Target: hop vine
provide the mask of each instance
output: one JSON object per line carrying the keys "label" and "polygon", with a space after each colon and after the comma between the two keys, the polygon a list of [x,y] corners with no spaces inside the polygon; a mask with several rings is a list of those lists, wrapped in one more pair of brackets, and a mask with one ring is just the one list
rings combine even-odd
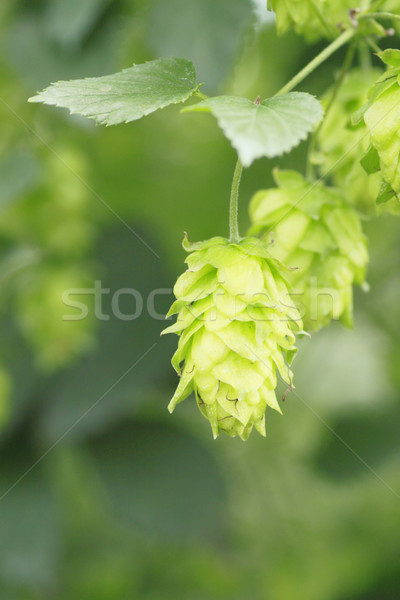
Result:
{"label": "hop vine", "polygon": [[[168,314],[177,320],[163,332],[178,334],[178,346],[171,362],[180,380],[169,406],[171,412],[192,393],[215,438],[221,432],[247,439],[253,428],[264,436],[266,407],[281,411],[276,389],[279,379],[293,389],[292,361],[296,353],[298,336],[319,330],[337,320],[347,327],[353,327],[354,285],[367,290],[368,244],[361,220],[384,213],[400,214],[400,51],[395,49],[380,50],[379,43],[399,32],[400,0],[359,0],[357,7],[352,0],[268,0],[268,7],[275,12],[278,34],[293,30],[310,42],[325,40],[326,46],[272,97],[252,99],[226,95],[207,98],[198,84],[194,65],[186,59],[171,57],[129,67],[116,74],[53,84],[29,100],[63,107],[108,126],[134,121],[168,105],[193,101],[181,111],[211,113],[238,155],[228,211],[230,238],[217,237],[191,245],[185,237],[187,271],[177,279],[174,289],[176,300]],[[275,159],[303,142],[309,137],[305,174],[274,170],[276,187],[270,189],[264,180],[250,202],[250,227],[247,238],[240,237],[238,217],[239,189],[243,168],[262,158]],[[319,100],[307,92],[293,91],[340,49],[344,55],[342,67]],[[379,56],[387,71],[378,67],[374,53]]]}

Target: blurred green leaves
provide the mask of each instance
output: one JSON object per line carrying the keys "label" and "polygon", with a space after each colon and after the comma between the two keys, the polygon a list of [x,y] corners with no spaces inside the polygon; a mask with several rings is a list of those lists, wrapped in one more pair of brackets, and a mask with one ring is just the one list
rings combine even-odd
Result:
{"label": "blurred green leaves", "polygon": [[147,17],[148,31],[148,43],[156,55],[167,56],[183,56],[189,59],[196,65],[199,81],[205,81],[205,87],[213,93],[220,91],[232,69],[232,60],[238,53],[254,19],[251,0],[203,0],[199,2],[195,0],[155,0],[151,2]]}
{"label": "blurred green leaves", "polygon": [[286,94],[266,99],[262,102],[253,103],[248,99],[230,96],[222,96],[208,99],[198,104],[182,109],[186,111],[199,111],[210,112],[216,117],[221,128],[226,136],[237,151],[242,164],[247,168],[256,159],[264,156],[271,158],[289,151],[307,137],[308,133],[319,123],[323,115],[323,109],[317,99],[306,93],[291,92]]}
{"label": "blurred green leaves", "polygon": [[60,107],[68,108],[72,114],[79,114],[95,120],[98,124],[111,125],[131,122],[171,104],[183,102],[189,98],[198,88],[195,71],[192,63],[184,59],[171,58],[169,59],[158,59],[141,65],[137,65],[114,74],[101,77],[70,81],[61,81],[56,83],[29,99],[30,102],[39,102]]}
{"label": "blurred green leaves", "polygon": [[10,201],[16,201],[25,193],[38,183],[41,169],[41,165],[32,153],[25,152],[18,150],[14,150],[7,155],[0,163],[0,211],[4,209]]}
{"label": "blurred green leaves", "polygon": [[54,0],[47,5],[44,18],[46,29],[50,38],[57,42],[60,46],[74,48],[81,45],[87,35],[91,32],[109,4],[112,0],[70,0],[67,3],[62,0]]}
{"label": "blurred green leaves", "polygon": [[226,500],[225,486],[211,448],[170,424],[138,418],[134,423],[126,422],[91,440],[88,447],[95,463],[100,480],[104,486],[107,504],[115,517],[124,527],[128,526],[145,535],[177,541],[188,540],[218,541],[222,539],[225,528],[224,507]]}
{"label": "blurred green leaves", "polygon": [[[57,510],[50,484],[46,479],[42,466],[38,467],[34,477],[23,477],[38,457],[34,446],[25,438],[18,436],[2,447],[1,454],[2,470],[0,478],[0,586],[3,587],[5,582],[17,589],[29,588],[49,591],[55,583],[56,573],[62,545]],[[14,488],[15,483],[21,476],[21,479]]]}
{"label": "blurred green leaves", "polygon": [[[124,598],[146,600],[285,600],[393,600],[399,588],[399,502],[294,393],[284,404],[285,418],[270,414],[266,440],[250,440],[245,448],[231,440],[213,443],[190,401],[172,423],[165,407],[176,381],[168,363],[174,341],[158,337],[166,323],[144,316],[131,324],[113,319],[99,323],[91,353],[46,374],[37,367],[39,356],[50,355],[60,330],[58,320],[44,318],[45,301],[25,275],[33,269],[48,291],[72,268],[83,268],[109,288],[134,287],[147,296],[154,287],[169,288],[182,267],[184,255],[180,242],[185,229],[194,240],[224,234],[234,154],[211,119],[182,118],[173,107],[123,128],[93,128],[89,122],[26,104],[26,97],[55,78],[69,79],[118,71],[124,65],[168,55],[188,56],[212,90],[254,98],[273,94],[293,73],[295,59],[299,65],[314,53],[291,34],[278,41],[272,27],[255,35],[247,25],[252,16],[247,1],[135,0],[68,2],[45,0],[36,3],[8,1],[13,10],[4,29],[2,97],[60,156],[53,155],[1,104],[3,168],[0,186],[5,201],[1,214],[2,285],[1,363],[11,380],[9,420],[1,435],[1,489],[6,490],[79,419],[78,423],[0,504],[0,597],[5,600],[109,600]],[[353,333],[334,328],[303,345],[296,362],[298,396],[360,453],[395,490],[400,491],[396,430],[399,418],[400,244],[396,219],[380,218],[369,229],[372,255],[371,292],[357,296],[358,316]],[[305,148],[301,147],[288,157],[255,163],[244,175],[242,193],[247,200],[259,186],[269,187],[271,167],[302,168]],[[89,192],[65,165],[69,166],[154,248],[162,259],[157,260]],[[85,413],[154,342],[157,346],[89,412]],[[313,94],[331,79],[338,62],[318,73],[311,83]],[[35,309],[39,315],[30,337],[20,335],[22,319],[35,320]],[[170,298],[165,294],[156,309],[161,314],[167,309]],[[74,12],[73,28],[60,16]],[[245,200],[242,204],[242,228],[247,227]],[[234,61],[242,47],[247,60]],[[234,75],[233,88],[221,82]],[[17,154],[27,156],[25,164],[16,160]],[[102,307],[109,314],[109,296]],[[23,296],[30,309],[25,315]]]}

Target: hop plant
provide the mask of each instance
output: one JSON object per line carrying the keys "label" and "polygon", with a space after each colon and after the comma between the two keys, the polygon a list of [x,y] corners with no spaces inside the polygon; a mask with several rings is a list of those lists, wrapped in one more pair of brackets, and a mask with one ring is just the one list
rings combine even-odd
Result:
{"label": "hop plant", "polygon": [[339,34],[338,24],[348,21],[348,11],[354,7],[354,1],[350,0],[268,0],[268,7],[275,11],[278,34],[282,34],[293,27],[298,34],[303,36],[310,41],[315,41],[321,38],[333,38]]}
{"label": "hop plant", "polygon": [[384,201],[400,193],[400,137],[399,133],[400,127],[400,50],[387,50],[379,54],[381,58],[390,68],[376,83],[371,90],[369,100],[362,110],[364,121],[369,132],[371,141],[371,150],[366,157],[368,173],[379,170],[386,185],[381,192],[378,201]]}
{"label": "hop plant", "polygon": [[293,287],[292,294],[303,319],[306,330],[317,330],[329,324],[332,319],[338,319],[348,327],[352,327],[353,303],[353,284],[363,284],[368,260],[366,240],[362,232],[361,224],[356,212],[346,203],[338,192],[319,183],[309,183],[300,174],[291,171],[275,172],[275,177],[278,188],[259,191],[253,198],[250,205],[250,215],[252,223],[251,234],[261,235],[264,241],[269,244],[269,254],[290,267],[289,280]]}
{"label": "hop plant", "polygon": [[280,263],[271,258],[265,246],[258,239],[246,238],[238,243],[231,243],[220,236],[197,244],[190,244],[185,238],[184,247],[189,254],[186,260],[189,269],[178,278],[174,291],[176,299],[167,316],[178,314],[176,323],[162,332],[179,334],[178,348],[171,362],[180,376],[180,382],[169,406],[170,412],[193,391],[202,414],[209,420],[215,438],[222,431],[233,437],[240,436],[243,440],[247,439],[254,426],[260,434],[265,435],[265,413],[267,405],[280,412],[276,396],[277,374],[291,387],[292,375],[289,367],[296,353],[295,334],[302,330],[302,322],[290,296]]}

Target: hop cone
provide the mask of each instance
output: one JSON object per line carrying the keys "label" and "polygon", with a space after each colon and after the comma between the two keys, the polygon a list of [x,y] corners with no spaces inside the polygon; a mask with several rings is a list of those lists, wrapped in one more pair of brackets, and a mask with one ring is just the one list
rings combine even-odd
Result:
{"label": "hop cone", "polygon": [[317,330],[329,324],[332,319],[338,319],[346,326],[352,326],[353,300],[352,284],[363,284],[368,257],[365,237],[362,232],[360,221],[356,213],[335,190],[327,188],[321,184],[308,183],[298,172],[274,172],[278,188],[258,192],[251,201],[250,214],[253,225],[250,232],[254,234],[262,235],[265,242],[270,242],[269,248],[270,254],[291,268],[289,279],[292,286],[292,296],[304,321],[305,330]]}
{"label": "hop cone", "polygon": [[322,100],[327,111],[325,120],[319,132],[317,149],[312,158],[313,162],[318,165],[321,177],[328,173],[334,186],[345,191],[349,203],[361,213],[366,216],[373,216],[385,210],[392,212],[396,210],[399,203],[395,200],[377,207],[376,200],[381,186],[382,178],[379,173],[368,176],[360,163],[360,159],[366,152],[369,146],[368,133],[364,122],[355,127],[351,123],[351,115],[362,107],[367,99],[368,90],[382,73],[377,68],[366,72],[360,69],[353,69],[348,75],[336,94],[334,103],[330,105],[333,89],[329,90]]}
{"label": "hop cone", "polygon": [[259,433],[265,436],[265,413],[267,405],[280,412],[275,392],[278,371],[284,381],[291,386],[292,376],[289,366],[296,352],[295,333],[302,329],[301,319],[291,300],[282,272],[283,267],[275,260],[271,259],[264,245],[258,239],[246,238],[236,245],[226,240],[218,237],[192,245],[185,238],[184,247],[190,254],[187,259],[188,269],[178,280],[174,289],[176,300],[167,315],[177,314],[177,322],[162,333],[177,333],[179,337],[178,348],[171,362],[180,376],[180,382],[169,406],[170,412],[193,391],[202,414],[208,419],[215,438],[221,430],[233,437],[239,436],[245,441],[254,426]]}
{"label": "hop cone", "polygon": [[348,21],[348,11],[354,7],[354,1],[350,0],[268,0],[268,7],[276,12],[276,18],[278,33],[283,34],[289,29],[293,27],[299,35],[303,35],[307,40],[312,41],[322,38],[335,38],[339,33],[338,24]]}
{"label": "hop cone", "polygon": [[400,127],[400,50],[387,50],[380,54],[381,59],[391,67],[375,84],[370,93],[370,98],[364,113],[364,120],[370,135],[372,146],[377,155],[377,165],[375,169],[379,169],[386,185],[386,192],[397,196],[400,192],[400,137],[399,133]]}

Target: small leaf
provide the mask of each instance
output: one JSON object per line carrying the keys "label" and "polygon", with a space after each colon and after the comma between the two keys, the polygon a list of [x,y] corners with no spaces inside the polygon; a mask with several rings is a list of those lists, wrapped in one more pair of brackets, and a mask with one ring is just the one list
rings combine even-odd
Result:
{"label": "small leaf", "polygon": [[383,51],[378,53],[377,54],[382,61],[386,64],[390,66],[395,68],[399,68],[400,66],[400,50],[396,49],[387,49]]}
{"label": "small leaf", "polygon": [[381,169],[379,156],[377,150],[372,145],[360,161],[362,166],[368,175],[379,172]]}
{"label": "small leaf", "polygon": [[79,114],[96,120],[99,124],[112,125],[135,120],[174,103],[182,102],[189,98],[198,88],[194,66],[191,62],[184,59],[174,58],[156,60],[132,67],[111,75],[55,83],[30,99],[29,102],[39,102],[60,107],[68,108],[72,114]]}
{"label": "small leaf", "polygon": [[247,167],[256,159],[264,156],[269,158],[280,155],[291,150],[295,146],[299,144],[322,118],[323,112],[321,104],[312,96],[306,93],[298,92],[292,92],[283,95],[267,99],[260,104],[256,104],[245,98],[229,96],[221,96],[209,99],[195,105],[187,107],[182,111],[200,111],[211,112],[216,118],[222,130],[237,151],[243,165]]}
{"label": "small leaf", "polygon": [[385,181],[383,181],[377,198],[376,202],[378,205],[383,204],[387,202],[397,195],[396,194],[390,185],[390,184]]}

